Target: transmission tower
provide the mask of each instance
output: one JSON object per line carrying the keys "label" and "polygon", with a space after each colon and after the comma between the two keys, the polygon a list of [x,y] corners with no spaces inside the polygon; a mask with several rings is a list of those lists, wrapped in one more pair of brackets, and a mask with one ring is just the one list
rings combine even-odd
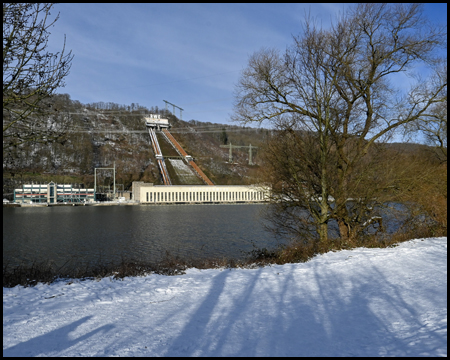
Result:
{"label": "transmission tower", "polygon": [[249,146],[242,146],[232,145],[231,142],[227,145],[220,145],[220,147],[225,148],[229,148],[229,163],[232,163],[233,159],[232,154],[232,149],[235,148],[249,148],[249,165],[253,165],[252,158],[252,149],[256,149],[259,147],[253,146],[250,143]]}
{"label": "transmission tower", "polygon": [[167,105],[169,104],[173,106],[173,115],[175,115],[175,108],[178,108],[180,111],[180,120],[182,120],[182,111],[185,109],[182,109],[182,108],[171,103],[165,100],[163,100],[166,104],[166,112],[167,110]]}

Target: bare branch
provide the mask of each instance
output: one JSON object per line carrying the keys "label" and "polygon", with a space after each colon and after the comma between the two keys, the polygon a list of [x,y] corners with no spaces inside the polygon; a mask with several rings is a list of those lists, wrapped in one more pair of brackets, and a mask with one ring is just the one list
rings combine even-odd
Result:
{"label": "bare branch", "polygon": [[73,57],[70,51],[66,54],[64,41],[62,51],[54,54],[47,51],[49,28],[59,19],[59,14],[51,21],[50,14],[53,4],[49,3],[3,3],[3,145],[4,151],[11,147],[30,141],[50,141],[61,136],[65,130],[62,122],[58,127],[54,120],[61,121],[61,116],[55,116],[57,112],[48,101],[57,88],[64,87],[64,78],[68,75]]}

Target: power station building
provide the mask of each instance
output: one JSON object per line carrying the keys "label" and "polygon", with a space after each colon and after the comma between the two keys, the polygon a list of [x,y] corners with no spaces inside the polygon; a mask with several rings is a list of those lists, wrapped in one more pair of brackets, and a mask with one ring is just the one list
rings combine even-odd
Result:
{"label": "power station building", "polygon": [[[241,185],[217,185],[213,186],[197,185],[153,185],[152,183],[136,182],[132,182],[132,200],[142,204],[183,204],[190,203],[194,204],[209,203],[256,203],[268,201],[270,192],[268,188],[263,186],[251,185],[247,186]],[[95,192],[93,188],[89,189],[85,188],[77,188],[67,184],[58,184],[51,182],[48,184],[25,184],[20,188],[14,189],[14,203],[46,203],[50,204],[63,203],[85,203],[93,202],[95,198]]]}
{"label": "power station building", "polygon": [[254,203],[267,201],[269,196],[269,190],[267,187],[252,185],[248,186],[238,185],[216,185],[212,186],[198,185],[175,185],[167,186],[141,182],[133,182],[133,200],[138,201],[143,204],[151,204],[190,203]]}
{"label": "power station building", "polygon": [[[192,156],[188,155],[178,142],[169,132],[171,125],[167,119],[161,119],[160,114],[151,114],[144,118],[164,185],[153,185],[152,183],[132,182],[132,197],[133,203],[149,204],[222,203],[252,203],[269,201],[270,191],[266,186],[252,185],[215,185],[194,162]],[[47,184],[28,184],[14,190],[14,203],[48,203],[46,204],[92,202],[96,201],[96,185],[93,189],[75,188],[71,185],[59,184],[51,182]],[[177,152],[187,165],[191,167],[206,185],[172,185],[158,141],[156,132],[160,133]],[[118,195],[114,190],[113,200]],[[99,170],[108,168],[95,168]],[[119,198],[124,200],[123,196]]]}
{"label": "power station building", "polygon": [[95,192],[93,188],[89,189],[85,188],[76,188],[68,184],[58,184],[51,182],[48,184],[32,184],[22,185],[22,187],[14,190],[14,203],[47,203],[51,204],[56,203],[77,203],[94,201],[95,196]]}

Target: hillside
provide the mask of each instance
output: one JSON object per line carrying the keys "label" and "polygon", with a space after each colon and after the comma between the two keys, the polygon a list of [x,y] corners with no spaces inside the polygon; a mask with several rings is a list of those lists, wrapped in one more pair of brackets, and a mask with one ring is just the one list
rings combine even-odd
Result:
{"label": "hillside", "polygon": [[[22,183],[55,181],[61,183],[73,183],[92,188],[94,184],[94,168],[116,166],[116,183],[120,189],[129,190],[133,181],[141,181],[162,184],[154,155],[143,119],[146,114],[153,113],[169,119],[172,126],[171,133],[189,154],[193,156],[197,164],[215,184],[249,184],[255,181],[260,163],[257,150],[253,149],[253,166],[248,166],[248,148],[233,149],[233,164],[228,163],[229,149],[219,147],[224,144],[261,146],[268,131],[264,129],[251,129],[233,125],[214,124],[195,120],[183,121],[174,116],[168,111],[153,107],[149,109],[138,105],[126,106],[109,103],[82,104],[73,100],[66,94],[57,96],[59,112],[66,114],[69,120],[66,139],[50,144],[27,144],[3,159],[3,194],[11,196],[12,189]],[[203,184],[198,178],[176,173],[183,170],[181,163],[170,159],[166,163],[174,184]],[[112,171],[97,171],[97,183],[101,186],[112,186]],[[160,145],[164,156],[177,156],[176,151],[160,136]]]}
{"label": "hillside", "polygon": [[[124,105],[103,102],[88,104],[82,104],[78,101],[70,99],[69,94],[59,94],[51,99],[53,107],[57,109],[59,118],[63,118],[67,125],[66,137],[50,144],[30,143],[17,147],[10,154],[3,152],[3,197],[12,200],[13,189],[24,183],[47,183],[51,181],[59,183],[76,184],[82,187],[94,187],[94,168],[116,166],[116,187],[120,190],[130,190],[133,181],[143,181],[160,185],[162,182],[148,132],[144,123],[144,117],[148,114],[158,114],[168,119],[172,126],[170,132],[207,176],[217,185],[249,184],[257,183],[263,166],[261,152],[271,134],[270,130],[262,128],[251,128],[234,125],[217,124],[195,120],[183,121],[167,111],[156,106],[149,109],[138,104]],[[163,155],[167,158],[166,165],[173,184],[204,184],[181,160],[169,158],[178,154],[164,138],[158,135],[159,141]],[[388,147],[391,151],[402,152],[408,155],[429,148],[424,145],[408,143],[391,143]],[[112,170],[97,171],[98,190],[112,188],[113,182]],[[248,148],[232,148],[233,162],[229,163],[229,148],[220,147],[230,143],[234,146],[244,146],[253,145],[252,158],[253,165],[249,165],[249,157]]]}

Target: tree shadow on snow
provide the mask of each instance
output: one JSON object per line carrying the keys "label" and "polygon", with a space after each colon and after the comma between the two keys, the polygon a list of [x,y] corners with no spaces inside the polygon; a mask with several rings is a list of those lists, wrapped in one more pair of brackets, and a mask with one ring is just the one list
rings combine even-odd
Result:
{"label": "tree shadow on snow", "polygon": [[[366,256],[365,265],[355,272],[345,271],[345,262],[337,268],[319,263],[306,263],[304,269],[288,265],[284,266],[250,270],[239,270],[244,278],[234,283],[234,276],[230,276],[234,271],[223,271],[212,279],[213,283],[203,301],[190,316],[187,323],[173,341],[169,341],[167,350],[159,355],[170,356],[403,356],[434,355],[437,349],[446,349],[446,331],[437,329],[433,331],[426,330],[426,306],[414,304],[414,288],[409,289],[403,299],[404,290],[398,291],[403,283],[402,275],[390,283],[385,271],[371,261],[370,256]],[[446,307],[441,300],[431,294],[435,290],[431,285],[429,307]]]}
{"label": "tree shadow on snow", "polygon": [[92,316],[87,316],[69,324],[53,330],[45,334],[33,338],[27,341],[22,342],[9,348],[3,349],[3,356],[18,356],[22,357],[35,356],[64,356],[64,351],[82,342],[96,334],[102,332],[108,332],[114,328],[114,325],[104,325],[93,330],[79,337],[73,339],[69,334],[74,331],[84,323],[88,322]]}

